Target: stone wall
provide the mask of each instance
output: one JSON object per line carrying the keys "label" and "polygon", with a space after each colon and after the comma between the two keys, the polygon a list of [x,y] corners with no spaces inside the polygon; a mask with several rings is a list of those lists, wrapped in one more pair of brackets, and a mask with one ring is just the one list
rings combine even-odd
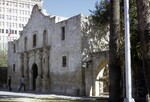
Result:
{"label": "stone wall", "polygon": [[[19,82],[22,75],[26,76],[25,77],[25,82],[27,90],[34,90],[40,92],[45,92],[58,94],[73,95],[83,95],[92,96],[97,95],[96,90],[96,85],[97,77],[100,71],[104,68],[107,63],[108,58],[107,53],[100,53],[92,54],[91,59],[87,61],[87,67],[85,68],[82,67],[83,62],[82,53],[85,47],[87,47],[87,39],[83,38],[81,29],[82,29],[81,25],[82,21],[85,17],[80,14],[67,19],[66,18],[62,18],[55,16],[44,16],[36,5],[33,9],[31,17],[29,21],[23,30],[21,34],[19,39],[8,44],[8,76],[12,76],[12,88],[17,90],[19,86]],[[62,39],[62,28],[64,31],[65,35],[64,39]],[[34,35],[36,35],[36,43],[34,47]],[[65,58],[65,61],[62,59]]]}
{"label": "stone wall", "polygon": [[[80,89],[81,92],[82,87],[81,82],[82,84],[81,76],[82,72],[81,74],[81,25],[80,27],[81,16],[79,15],[71,18],[70,18],[67,20],[57,23],[55,27],[55,33],[52,37],[52,41],[51,52],[50,57],[51,55],[51,61],[49,61],[53,64],[51,64],[50,75],[52,76],[51,79],[52,82],[51,85],[52,92],[56,93],[60,91],[63,91],[60,93],[64,93],[68,94],[73,93],[76,89]],[[61,27],[65,27],[66,34],[65,38],[66,36],[65,40],[61,40]],[[62,67],[62,57],[65,56],[67,57],[67,65],[66,67]],[[54,87],[57,86],[59,87]]]}
{"label": "stone wall", "polygon": [[[101,73],[102,70],[107,67],[108,63],[108,52],[104,51],[102,52],[100,52],[91,54],[89,59],[90,59],[87,63],[87,67],[85,69],[85,90],[86,90],[85,92],[87,96],[100,96],[103,91],[104,93],[103,89],[103,85],[104,81],[100,81],[100,77],[103,76],[103,72]],[[100,85],[102,86],[97,86],[97,83],[99,83],[99,85],[102,84]],[[99,75],[100,74],[102,75]]]}
{"label": "stone wall", "polygon": [[[12,75],[12,86],[14,89],[18,89],[19,82],[20,76],[24,75],[26,79],[26,83],[27,90],[33,90],[34,88],[34,84],[36,84],[36,91],[40,91],[60,94],[73,95],[82,95],[84,90],[82,74],[84,74],[82,70],[81,49],[81,15],[79,15],[63,20],[64,19],[58,20],[60,18],[56,16],[44,16],[38,8],[36,5],[33,9],[31,17],[28,23],[24,28],[19,39],[15,41],[9,43],[8,56],[9,56],[8,61],[8,66],[9,66],[8,70],[8,75]],[[63,41],[61,38],[62,31],[62,27],[66,28],[65,29],[65,38]],[[62,61],[63,56],[66,56],[66,66],[64,67],[63,68]],[[33,46],[33,35],[36,34],[36,46]],[[15,44],[16,48],[16,52],[13,51],[14,47]],[[33,72],[36,65],[37,67],[36,72]],[[34,74],[37,74],[36,79],[34,79]],[[44,39],[44,33],[46,30],[46,36]],[[15,66],[15,71],[14,68],[14,64]],[[36,81],[35,83],[32,81]]]}
{"label": "stone wall", "polygon": [[[11,81],[12,85],[11,84],[12,88],[12,89],[16,89],[17,90],[19,86],[19,85],[20,81],[19,83],[20,77],[20,69],[21,69],[19,65],[20,65],[21,60],[19,60],[19,57],[17,51],[18,53],[18,48],[17,50],[18,46],[18,41],[13,41],[15,42],[9,42],[8,45],[8,75],[6,76],[11,76],[12,83]],[[14,51],[14,50],[14,45],[16,49],[16,51]]]}

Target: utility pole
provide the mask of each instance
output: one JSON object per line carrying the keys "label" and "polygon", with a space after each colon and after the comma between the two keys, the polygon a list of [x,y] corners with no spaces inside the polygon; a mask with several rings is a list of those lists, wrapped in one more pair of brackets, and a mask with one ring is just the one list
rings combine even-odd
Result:
{"label": "utility pole", "polygon": [[132,76],[131,71],[131,60],[130,45],[130,30],[129,15],[129,0],[124,0],[124,13],[125,19],[124,17],[125,21],[125,72],[126,78],[125,76],[126,80],[126,99],[125,97],[124,102],[134,102],[134,99],[132,97],[132,83],[131,74]]}

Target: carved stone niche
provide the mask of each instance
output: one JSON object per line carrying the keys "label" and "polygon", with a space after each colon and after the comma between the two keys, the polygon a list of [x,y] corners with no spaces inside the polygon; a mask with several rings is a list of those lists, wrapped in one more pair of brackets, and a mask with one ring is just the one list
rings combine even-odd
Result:
{"label": "carved stone niche", "polygon": [[49,48],[43,48],[43,60],[45,60],[44,63],[44,67],[43,65],[44,69],[43,67],[44,72],[43,70],[44,74],[42,81],[42,91],[45,92],[49,91],[49,77],[48,79],[49,71],[48,67],[49,63],[49,60],[48,62],[49,58]]}
{"label": "carved stone niche", "polygon": [[47,47],[43,47],[43,53],[47,53],[48,54],[50,50],[50,46],[45,46]]}
{"label": "carved stone niche", "polygon": [[28,56],[30,57],[34,56],[35,52],[34,50],[30,50],[32,51],[28,51]]}
{"label": "carved stone niche", "polygon": [[42,77],[41,79],[42,73],[42,51],[43,50],[39,49],[36,51],[37,59],[38,71],[38,75],[36,81],[36,86],[37,84],[36,88],[36,91],[41,91],[42,89]]}
{"label": "carved stone niche", "polygon": [[37,59],[38,63],[41,62],[42,54],[42,50],[40,49],[36,51]]}

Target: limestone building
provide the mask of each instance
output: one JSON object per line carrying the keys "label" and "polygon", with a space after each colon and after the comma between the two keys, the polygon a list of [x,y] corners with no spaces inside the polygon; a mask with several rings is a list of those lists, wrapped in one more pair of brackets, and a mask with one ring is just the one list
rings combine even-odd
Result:
{"label": "limestone building", "polygon": [[[60,17],[56,16],[45,16],[38,7],[36,4],[33,9],[31,17],[22,32],[19,39],[8,43],[8,76],[12,76],[12,88],[17,90],[19,86],[19,81],[22,75],[24,75],[26,80],[25,81],[26,86],[28,90],[33,90],[41,92],[46,92],[59,94],[72,95],[91,95],[89,94],[95,95],[95,82],[96,80],[94,75],[99,73],[95,73],[94,70],[100,71],[103,67],[99,70],[93,69],[99,66],[99,60],[96,62],[87,61],[89,65],[87,69],[83,68],[82,53],[84,48],[83,43],[85,44],[84,40],[82,37],[82,29],[81,24],[85,17],[80,14],[76,16],[69,18]],[[96,56],[92,58],[98,59]]]}

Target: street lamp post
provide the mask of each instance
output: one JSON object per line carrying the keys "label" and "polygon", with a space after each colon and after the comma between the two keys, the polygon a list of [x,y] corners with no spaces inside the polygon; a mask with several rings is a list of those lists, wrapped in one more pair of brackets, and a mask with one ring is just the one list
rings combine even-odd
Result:
{"label": "street lamp post", "polygon": [[126,99],[125,97],[124,102],[134,102],[134,99],[132,97],[132,87],[131,72],[131,62],[130,47],[130,33],[129,18],[129,0],[124,0],[124,13],[125,19],[124,17],[125,21],[125,66],[126,80]]}

